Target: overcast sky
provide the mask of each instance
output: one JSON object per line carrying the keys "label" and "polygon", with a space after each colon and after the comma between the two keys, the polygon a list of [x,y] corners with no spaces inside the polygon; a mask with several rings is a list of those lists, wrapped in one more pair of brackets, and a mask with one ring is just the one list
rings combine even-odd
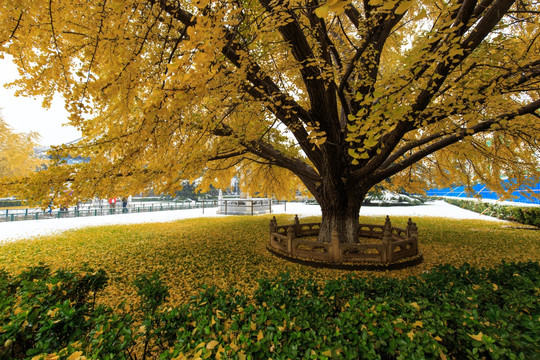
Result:
{"label": "overcast sky", "polygon": [[14,97],[15,89],[7,89],[4,85],[16,79],[19,75],[16,67],[6,55],[6,59],[0,59],[0,109],[3,119],[12,127],[15,132],[29,132],[33,131],[39,133],[41,137],[38,142],[42,145],[57,145],[74,140],[80,137],[80,133],[75,128],[62,126],[62,124],[67,123],[68,117],[67,111],[64,108],[64,102],[60,95],[55,98],[50,108],[45,110],[41,105],[43,99],[37,98]]}

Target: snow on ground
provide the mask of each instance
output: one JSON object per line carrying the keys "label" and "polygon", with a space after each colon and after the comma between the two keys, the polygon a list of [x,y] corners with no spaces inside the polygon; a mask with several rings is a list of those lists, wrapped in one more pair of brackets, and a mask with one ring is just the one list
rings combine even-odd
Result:
{"label": "snow on ground", "polygon": [[[0,243],[5,242],[54,234],[69,230],[92,226],[168,222],[188,218],[226,216],[216,214],[217,208],[204,209],[203,215],[203,209],[193,209],[137,213],[87,217],[34,220],[29,220],[9,222],[0,222]],[[360,214],[364,216],[408,216],[413,218],[424,216],[436,216],[460,219],[477,219],[491,221],[502,221],[495,218],[483,215],[451,205],[442,201],[435,201],[424,205],[414,206],[368,207],[362,207]],[[297,214],[301,217],[320,215],[321,211],[319,205],[309,205],[301,203],[287,203],[286,207],[282,204],[273,206],[272,211],[276,214],[284,213],[291,214]]]}

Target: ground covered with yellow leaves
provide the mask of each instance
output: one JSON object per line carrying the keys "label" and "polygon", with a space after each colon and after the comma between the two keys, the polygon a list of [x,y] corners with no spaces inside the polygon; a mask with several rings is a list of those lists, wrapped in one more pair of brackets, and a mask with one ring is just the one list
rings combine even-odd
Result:
{"label": "ground covered with yellow leaves", "polygon": [[[139,275],[158,271],[169,287],[171,305],[186,303],[190,297],[198,293],[203,285],[215,285],[219,290],[234,287],[247,294],[252,294],[258,285],[257,279],[275,277],[286,271],[293,278],[309,278],[320,280],[342,278],[352,272],[343,270],[314,268],[292,263],[274,256],[267,251],[269,216],[248,217],[202,218],[167,223],[93,227],[63,233],[59,235],[19,241],[0,245],[0,265],[10,273],[15,274],[27,267],[43,263],[54,269],[67,268],[77,269],[86,264],[92,268],[105,270],[110,276],[109,284],[98,300],[113,307],[125,301],[129,304],[136,303],[137,297],[133,282]],[[419,246],[424,258],[424,263],[411,268],[384,272],[366,271],[354,271],[356,275],[369,277],[378,276],[404,278],[410,275],[419,275],[437,265],[448,263],[457,267],[467,262],[474,267],[492,267],[503,262],[540,261],[540,231],[505,222],[491,222],[422,217],[415,219],[419,229]],[[380,217],[363,217],[360,222],[382,224],[385,220]],[[276,216],[279,224],[292,223],[292,216]],[[407,218],[392,218],[393,225],[405,227]],[[302,222],[317,220],[307,217]]]}

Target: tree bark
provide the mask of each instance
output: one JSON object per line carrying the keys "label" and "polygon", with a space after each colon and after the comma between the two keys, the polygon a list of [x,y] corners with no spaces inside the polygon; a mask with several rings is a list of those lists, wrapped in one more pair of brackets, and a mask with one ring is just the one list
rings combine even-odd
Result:
{"label": "tree bark", "polygon": [[[356,235],[359,223],[359,212],[363,201],[368,191],[364,190],[359,186],[348,188],[343,184],[333,184],[330,189],[326,189],[325,193],[333,195],[321,197],[317,200],[321,206],[322,218],[320,230],[318,238],[318,242],[330,242],[332,230],[336,230],[339,236],[340,242],[347,243],[357,243]],[[331,187],[327,182],[326,187]]]}

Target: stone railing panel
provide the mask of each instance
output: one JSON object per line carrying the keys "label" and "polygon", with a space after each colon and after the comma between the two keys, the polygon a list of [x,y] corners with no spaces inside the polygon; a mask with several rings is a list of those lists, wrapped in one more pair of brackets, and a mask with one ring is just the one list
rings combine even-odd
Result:
{"label": "stone railing panel", "polygon": [[280,250],[287,251],[287,237],[279,234],[273,234],[270,239],[270,246]]}
{"label": "stone railing panel", "polygon": [[320,228],[320,224],[318,223],[305,223],[307,224],[302,224],[298,227],[299,231],[297,232],[297,236],[317,236],[319,233]]}
{"label": "stone railing panel", "polygon": [[342,258],[344,262],[383,262],[383,258],[385,251],[385,244],[341,244],[341,248]]}
{"label": "stone railing panel", "polygon": [[392,238],[395,240],[399,240],[406,239],[407,237],[407,231],[408,230],[395,227],[393,227],[392,230]]}
{"label": "stone railing panel", "polygon": [[298,239],[294,239],[292,247],[293,248],[292,255],[294,256],[314,260],[325,261],[328,257],[328,252],[329,244],[325,243],[318,243],[313,241],[309,241]]}
{"label": "stone railing panel", "polygon": [[362,237],[371,238],[382,238],[383,234],[383,226],[368,224],[360,224],[358,229],[357,231],[356,238]]}
{"label": "stone railing panel", "polygon": [[390,248],[391,260],[394,261],[404,258],[416,255],[418,251],[417,242],[412,239],[410,240],[403,240],[394,242],[390,244]]}

